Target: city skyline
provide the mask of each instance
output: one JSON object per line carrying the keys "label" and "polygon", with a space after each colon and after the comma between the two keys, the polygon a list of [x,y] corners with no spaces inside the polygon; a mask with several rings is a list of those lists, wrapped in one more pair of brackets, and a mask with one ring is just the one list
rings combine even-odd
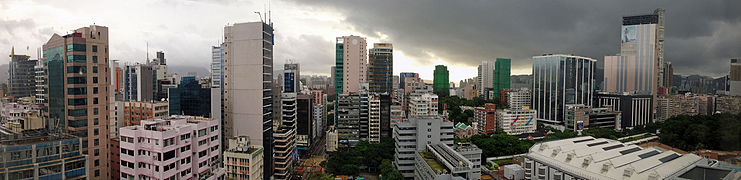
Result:
{"label": "city skyline", "polygon": [[[497,57],[512,58],[512,75],[531,74],[531,57],[547,53],[575,54],[597,59],[601,65],[602,57],[616,54],[618,40],[612,38],[620,33],[619,21],[622,16],[644,14],[658,7],[667,9],[666,61],[673,63],[676,74],[688,75],[695,74],[716,77],[726,74],[728,59],[740,56],[732,50],[741,48],[741,33],[733,30],[741,28],[740,13],[731,10],[740,2],[725,1],[667,3],[659,2],[639,2],[573,3],[549,2],[532,5],[527,2],[503,2],[469,3],[439,2],[434,3],[400,2],[391,7],[386,3],[348,2],[329,3],[324,1],[310,2],[297,2],[289,0],[243,2],[235,1],[194,2],[190,1],[153,1],[126,3],[119,2],[71,3],[60,2],[8,1],[0,4],[0,15],[7,18],[0,20],[4,28],[0,29],[0,49],[8,52],[14,46],[17,54],[26,54],[36,59],[36,51],[51,33],[65,34],[77,27],[95,23],[115,29],[111,44],[111,59],[118,59],[124,62],[144,62],[148,42],[150,59],[158,49],[167,53],[172,65],[189,65],[207,68],[210,59],[209,48],[221,43],[219,36],[224,26],[240,22],[260,21],[255,11],[265,11],[269,3],[272,19],[276,27],[276,66],[292,59],[301,64],[313,64],[304,68],[307,75],[329,75],[329,68],[333,63],[333,38],[348,35],[359,35],[367,38],[369,46],[380,41],[396,45],[394,73],[419,72],[422,79],[433,80],[434,65],[447,65],[450,69],[452,83],[475,76],[476,65],[483,60],[493,60]],[[94,7],[102,4],[116,7],[94,15],[71,7]],[[559,14],[563,9],[578,13]],[[510,17],[518,17],[524,21],[510,21]],[[8,60],[0,60],[0,64],[6,64]],[[548,27],[546,33],[539,27]]]}

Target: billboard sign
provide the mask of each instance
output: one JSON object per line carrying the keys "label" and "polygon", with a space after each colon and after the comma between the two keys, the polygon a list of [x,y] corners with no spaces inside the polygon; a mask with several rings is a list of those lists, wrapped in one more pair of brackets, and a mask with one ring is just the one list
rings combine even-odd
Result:
{"label": "billboard sign", "polygon": [[636,41],[637,37],[637,31],[636,33],[637,26],[635,25],[629,25],[627,26],[622,26],[621,37],[621,42],[623,43]]}

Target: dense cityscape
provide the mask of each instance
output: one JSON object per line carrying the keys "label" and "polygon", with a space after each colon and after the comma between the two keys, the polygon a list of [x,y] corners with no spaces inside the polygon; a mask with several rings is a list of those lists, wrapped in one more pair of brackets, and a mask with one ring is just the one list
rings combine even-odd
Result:
{"label": "dense cityscape", "polygon": [[[603,39],[615,43],[614,53],[591,57],[565,52],[544,52],[530,56],[529,74],[513,74],[515,60],[506,54],[481,60],[473,77],[453,80],[455,65],[435,64],[431,79],[420,76],[431,72],[395,71],[397,65],[394,39],[370,40],[365,35],[339,34],[333,41],[332,59],[289,60],[279,65],[276,39],[282,34],[275,27],[270,10],[257,12],[258,21],[232,22],[222,27],[219,43],[203,45],[201,54],[210,54],[208,73],[176,72],[172,67],[180,61],[167,59],[168,49],[147,46],[146,59],[142,63],[112,56],[111,40],[120,32],[101,23],[43,35],[46,43],[28,47],[12,46],[9,50],[6,79],[0,85],[0,179],[127,179],[134,180],[219,179],[279,180],[288,179],[386,180],[411,179],[429,180],[614,179],[741,179],[741,54],[736,49],[726,61],[722,76],[688,75],[676,72],[670,59],[665,58],[665,22],[667,9],[658,8],[616,18],[612,24],[620,33]],[[332,63],[320,74],[302,69],[315,66],[319,61]]]}

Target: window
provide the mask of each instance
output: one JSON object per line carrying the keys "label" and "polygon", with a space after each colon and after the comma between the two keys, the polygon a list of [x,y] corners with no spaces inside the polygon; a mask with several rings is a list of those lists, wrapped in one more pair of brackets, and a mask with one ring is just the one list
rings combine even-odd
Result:
{"label": "window", "polygon": [[100,135],[99,134],[99,130],[100,129],[96,128],[94,130],[94,136]]}
{"label": "window", "polygon": [[97,45],[92,45],[92,52],[97,52]]}
{"label": "window", "polygon": [[70,116],[77,117],[83,116],[87,116],[87,109],[69,109],[68,111],[68,115]]}
{"label": "window", "polygon": [[94,163],[95,166],[99,166],[99,160],[95,160]]}
{"label": "window", "polygon": [[97,63],[98,61],[98,56],[92,56],[92,61],[93,63]]}
{"label": "window", "polygon": [[86,77],[67,77],[67,83],[70,84],[86,84]]}
{"label": "window", "polygon": [[98,146],[99,144],[99,139],[94,139],[94,146]]}
{"label": "window", "polygon": [[88,68],[85,66],[68,66],[67,69],[67,73],[70,74],[80,74],[87,73],[86,69]]}
{"label": "window", "polygon": [[86,56],[84,55],[68,55],[67,58],[67,63],[85,63],[86,61]]}
{"label": "window", "polygon": [[[97,98],[93,98],[93,104],[98,104],[98,98],[96,97]],[[97,124],[96,123],[96,125],[97,125]]]}
{"label": "window", "polygon": [[94,108],[93,111],[94,111],[94,115],[98,115],[99,113],[99,109],[98,108]]}
{"label": "window", "polygon": [[68,52],[77,51],[82,51],[82,52],[86,51],[86,45],[84,44],[67,44],[67,50]]}
{"label": "window", "polygon": [[99,156],[99,152],[100,154],[99,150],[100,149],[94,149],[94,156]]}
{"label": "window", "polygon": [[200,152],[199,153],[199,158],[203,158],[202,157],[207,155],[207,151],[205,150]]}
{"label": "window", "polygon": [[98,73],[98,66],[93,66],[93,73]]}
{"label": "window", "polygon": [[93,77],[93,83],[98,83],[98,77]]}
{"label": "window", "polygon": [[191,149],[190,145],[188,145],[180,148],[181,152],[185,152]]}
{"label": "window", "polygon": [[68,100],[68,105],[72,106],[87,105],[87,99],[83,98],[81,98],[75,99],[71,98],[69,99]]}
{"label": "window", "polygon": [[68,91],[68,95],[85,95],[86,93],[86,88],[68,88],[67,93]]}
{"label": "window", "polygon": [[99,94],[97,93],[99,92],[97,87],[94,87],[93,89],[93,93],[95,94]]}

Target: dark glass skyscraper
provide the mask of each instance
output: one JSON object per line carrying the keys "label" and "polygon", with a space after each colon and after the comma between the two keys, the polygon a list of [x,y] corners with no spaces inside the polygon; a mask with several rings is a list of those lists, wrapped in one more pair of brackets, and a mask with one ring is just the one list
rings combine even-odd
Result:
{"label": "dark glass skyscraper", "polygon": [[210,112],[211,98],[211,88],[205,88],[198,82],[194,76],[185,76],[181,81],[177,88],[169,88],[169,103],[170,115],[186,115],[195,116],[212,117]]}
{"label": "dark glass skyscraper", "polygon": [[510,85],[511,63],[511,59],[503,58],[496,58],[495,64],[494,77],[494,87],[495,91],[493,95],[494,95],[495,98],[499,98],[501,91],[506,89],[510,89]]}
{"label": "dark glass skyscraper", "polygon": [[24,97],[33,96],[35,91],[35,71],[34,67],[38,61],[36,60],[29,60],[30,56],[24,55],[19,55],[14,53],[14,47],[11,50],[9,66],[8,71],[8,95],[17,98]]}
{"label": "dark glass skyscraper", "polygon": [[562,126],[566,109],[564,105],[571,104],[580,104],[588,106],[592,106],[593,86],[593,72],[595,68],[596,60],[585,57],[557,54],[559,55],[546,55],[533,57],[533,66],[532,70],[533,76],[533,88],[532,108],[537,111],[537,120],[543,123],[553,125]]}
{"label": "dark glass skyscraper", "polygon": [[375,43],[374,48],[370,49],[369,56],[368,76],[369,88],[371,92],[384,93],[391,93],[393,86],[393,48],[391,43]]}

